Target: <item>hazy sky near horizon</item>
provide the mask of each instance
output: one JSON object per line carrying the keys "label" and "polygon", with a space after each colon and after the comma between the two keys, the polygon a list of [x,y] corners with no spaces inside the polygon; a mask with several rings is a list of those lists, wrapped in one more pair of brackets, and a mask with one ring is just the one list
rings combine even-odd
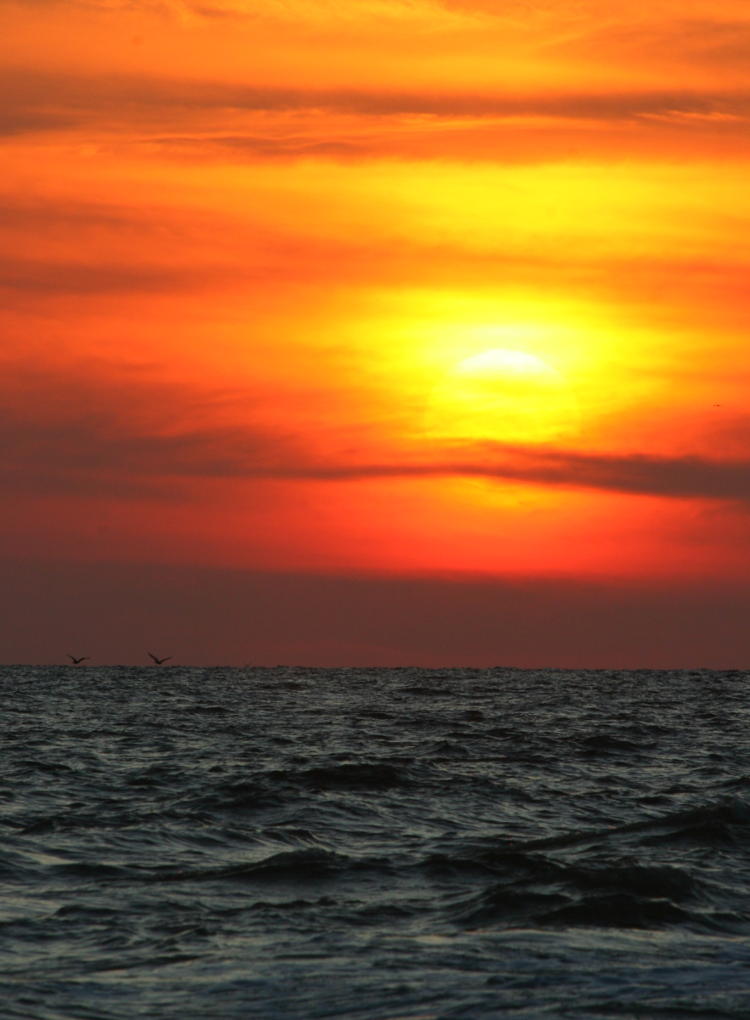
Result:
{"label": "hazy sky near horizon", "polygon": [[611,0],[350,0],[2,0],[0,271],[2,344],[0,553],[8,581],[0,660],[55,661],[69,652],[107,661],[143,661],[148,644],[183,661],[565,665],[745,665],[750,659],[745,627],[750,561],[750,415],[747,410],[750,241],[750,10],[744,0]]}

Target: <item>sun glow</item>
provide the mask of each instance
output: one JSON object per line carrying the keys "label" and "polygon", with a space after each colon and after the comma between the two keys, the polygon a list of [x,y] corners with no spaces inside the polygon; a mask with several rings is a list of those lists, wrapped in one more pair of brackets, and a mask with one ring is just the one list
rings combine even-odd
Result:
{"label": "sun glow", "polygon": [[491,439],[506,442],[534,442],[545,441],[574,427],[577,415],[576,402],[560,373],[540,357],[520,350],[510,349],[492,349],[460,360],[445,376],[432,393],[427,414],[429,431],[447,438],[468,440]]}
{"label": "sun glow", "polygon": [[[621,316],[605,301],[558,293],[533,294],[520,287],[512,291],[404,289],[397,294],[378,291],[379,303],[360,330],[363,372],[382,396],[383,420],[393,440],[432,444],[457,442],[562,443],[572,448],[584,441],[588,448],[608,449],[615,441],[630,442],[639,424],[631,410],[645,400],[652,403],[672,399],[665,381],[667,366],[655,372],[654,351],[663,349],[663,330]],[[356,323],[347,336],[357,335]]]}

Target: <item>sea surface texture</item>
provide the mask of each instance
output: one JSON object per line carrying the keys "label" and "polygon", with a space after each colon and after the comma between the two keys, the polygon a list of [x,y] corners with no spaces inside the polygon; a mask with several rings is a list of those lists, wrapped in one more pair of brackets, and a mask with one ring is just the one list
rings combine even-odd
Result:
{"label": "sea surface texture", "polygon": [[207,1020],[211,1018],[418,1020],[433,1018],[750,1018],[750,677],[747,673],[377,669],[373,670],[166,668],[3,667],[0,943],[0,1017],[4,1020]]}

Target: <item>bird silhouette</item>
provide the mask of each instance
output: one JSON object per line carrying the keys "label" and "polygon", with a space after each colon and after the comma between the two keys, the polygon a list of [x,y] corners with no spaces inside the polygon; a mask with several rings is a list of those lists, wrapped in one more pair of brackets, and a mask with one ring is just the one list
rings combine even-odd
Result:
{"label": "bird silhouette", "polygon": [[68,653],[67,657],[71,660],[73,664],[77,665],[84,661],[90,658],[87,656],[76,657]]}
{"label": "bird silhouette", "polygon": [[153,653],[149,652],[147,653],[156,665],[160,665],[172,658],[172,656],[168,656],[160,658],[156,656]]}

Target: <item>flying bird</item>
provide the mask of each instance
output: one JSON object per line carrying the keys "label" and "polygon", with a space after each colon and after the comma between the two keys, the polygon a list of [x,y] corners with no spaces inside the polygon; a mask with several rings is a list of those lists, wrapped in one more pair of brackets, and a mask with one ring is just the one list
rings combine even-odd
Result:
{"label": "flying bird", "polygon": [[68,653],[68,657],[72,662],[72,663],[77,665],[84,661],[90,658],[87,656],[76,657]]}
{"label": "flying bird", "polygon": [[156,656],[153,653],[149,652],[147,653],[156,665],[160,665],[172,658],[172,656],[168,656],[160,658]]}

